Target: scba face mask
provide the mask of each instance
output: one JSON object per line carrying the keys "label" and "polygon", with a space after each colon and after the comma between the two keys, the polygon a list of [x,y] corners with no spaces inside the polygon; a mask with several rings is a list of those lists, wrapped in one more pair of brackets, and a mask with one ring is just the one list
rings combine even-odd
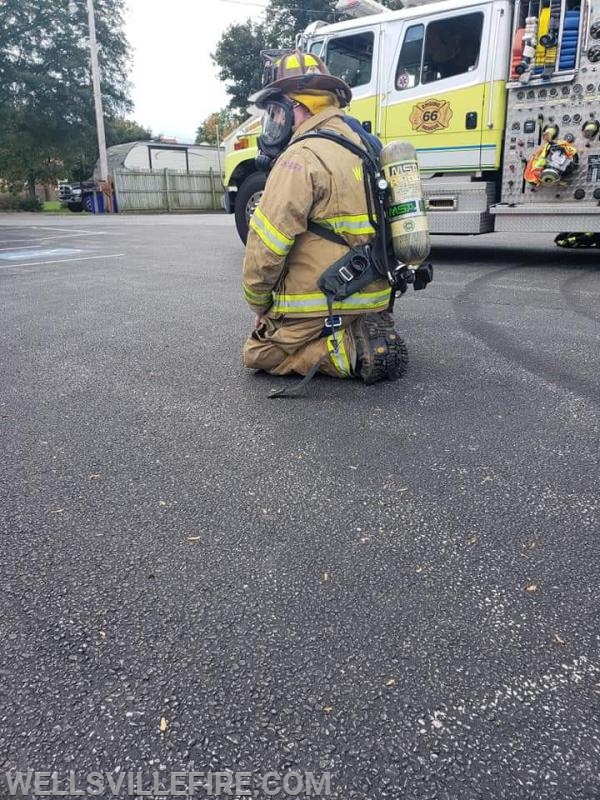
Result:
{"label": "scba face mask", "polygon": [[259,168],[265,171],[269,169],[272,163],[286,147],[292,136],[294,120],[294,109],[297,104],[285,96],[270,101],[265,107],[262,123],[262,132],[258,139],[260,154],[256,160]]}

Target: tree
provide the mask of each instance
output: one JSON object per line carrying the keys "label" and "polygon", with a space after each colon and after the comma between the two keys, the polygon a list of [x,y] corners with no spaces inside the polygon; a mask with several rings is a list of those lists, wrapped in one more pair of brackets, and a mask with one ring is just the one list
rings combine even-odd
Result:
{"label": "tree", "polygon": [[149,140],[153,138],[152,131],[146,128],[134,121],[120,117],[114,117],[107,120],[105,127],[107,145],[110,146],[123,143]]}
{"label": "tree", "polygon": [[[0,129],[3,133],[0,142],[0,175],[11,180],[26,180],[33,194],[35,181],[51,181],[64,172],[64,166],[81,157],[82,150],[88,149],[95,138],[95,116],[89,64],[89,48],[86,4],[81,0],[75,0],[74,14],[69,13],[69,0],[0,0]],[[95,0],[96,29],[101,61],[103,102],[107,119],[117,117],[130,109],[127,79],[129,62],[127,41],[123,32],[123,11],[125,0]]]}
{"label": "tree", "polygon": [[227,84],[226,91],[230,96],[229,107],[240,112],[248,105],[247,97],[260,87],[263,67],[259,51],[275,46],[274,40],[268,36],[267,28],[261,24],[255,24],[249,20],[245,23],[231,25],[224,33],[217,45],[215,53],[210,55],[219,68],[218,77]]}
{"label": "tree", "polygon": [[195,144],[200,144],[207,143],[213,145],[220,144],[224,137],[243,120],[230,109],[226,108],[212,114],[199,126],[196,133]]}
{"label": "tree", "polygon": [[307,25],[317,20],[322,20],[326,22],[333,22],[340,18],[340,14],[335,11],[336,0],[302,0],[298,2],[291,3],[287,0],[270,0],[268,9],[269,27],[269,36],[276,41],[278,47],[289,48],[293,46],[296,34],[305,29]]}
{"label": "tree", "polygon": [[[211,58],[219,69],[218,77],[227,84],[227,92],[230,96],[229,107],[242,115],[248,104],[248,97],[260,88],[262,83],[263,62],[260,55],[260,50],[276,48],[292,48],[296,35],[301,32],[311,23],[317,20],[333,22],[344,16],[335,10],[336,0],[298,0],[292,3],[288,0],[270,0],[265,15],[268,21],[263,24],[252,23],[249,19],[245,23],[232,25],[224,32]],[[385,5],[393,9],[402,7],[402,0],[379,0]]]}

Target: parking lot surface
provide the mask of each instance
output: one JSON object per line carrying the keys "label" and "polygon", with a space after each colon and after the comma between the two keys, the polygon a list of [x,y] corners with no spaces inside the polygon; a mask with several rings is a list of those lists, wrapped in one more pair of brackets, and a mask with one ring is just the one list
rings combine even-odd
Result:
{"label": "parking lot surface", "polygon": [[[120,217],[9,214],[0,216],[0,439],[0,639],[0,771],[93,772],[250,771],[252,788],[262,796],[262,776],[271,771],[330,774],[331,795],[344,800],[568,800],[600,798],[599,496],[600,267],[597,251],[559,251],[547,235],[433,238],[434,282],[423,292],[410,292],[396,303],[396,319],[409,348],[410,368],[401,382],[371,385],[318,377],[300,399],[271,401],[267,393],[283,379],[249,373],[240,364],[240,349],[253,321],[240,292],[241,244],[227,215]],[[0,798],[9,796],[0,775]]]}

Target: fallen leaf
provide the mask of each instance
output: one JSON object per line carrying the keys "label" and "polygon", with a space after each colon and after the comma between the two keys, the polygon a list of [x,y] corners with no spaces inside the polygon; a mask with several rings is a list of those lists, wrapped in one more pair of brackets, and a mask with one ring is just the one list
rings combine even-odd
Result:
{"label": "fallen leaf", "polygon": [[361,537],[360,540],[361,543],[365,543],[369,541],[369,537]]}
{"label": "fallen leaf", "polygon": [[187,538],[188,542],[194,542],[199,541],[201,537],[199,536],[188,536]]}
{"label": "fallen leaf", "polygon": [[416,572],[419,573],[423,571],[423,567],[421,566],[417,566],[416,568]]}
{"label": "fallen leaf", "polygon": [[323,708],[323,712],[327,714],[331,713],[333,711],[333,707],[331,706],[326,706]]}
{"label": "fallen leaf", "polygon": [[390,687],[395,685],[396,683],[396,679],[394,678],[389,678],[385,683],[386,686]]}
{"label": "fallen leaf", "polygon": [[567,643],[556,633],[555,632],[554,637],[555,641],[559,644],[561,645],[565,645]]}
{"label": "fallen leaf", "polygon": [[330,576],[328,572],[325,572],[323,575],[323,581],[328,581]]}
{"label": "fallen leaf", "polygon": [[99,473],[97,474],[90,474],[88,478],[88,480],[95,480],[100,478],[100,474]]}
{"label": "fallen leaf", "polygon": [[167,505],[166,501],[162,500],[159,500],[158,503],[161,506],[165,506]]}
{"label": "fallen leaf", "polygon": [[64,509],[62,508],[58,509],[49,511],[50,514],[58,514],[63,513]]}
{"label": "fallen leaf", "polygon": [[159,727],[161,733],[165,733],[168,729],[168,725],[167,720],[163,717],[161,717]]}
{"label": "fallen leaf", "polygon": [[471,545],[477,542],[478,541],[478,537],[475,535],[469,539],[467,543],[470,545]]}
{"label": "fallen leaf", "polygon": [[532,583],[531,583],[524,589],[528,592],[532,593],[537,591],[538,590],[538,586],[536,584]]}
{"label": "fallen leaf", "polygon": [[106,639],[107,634],[106,633],[105,631],[101,630],[100,629],[99,634],[102,639]]}

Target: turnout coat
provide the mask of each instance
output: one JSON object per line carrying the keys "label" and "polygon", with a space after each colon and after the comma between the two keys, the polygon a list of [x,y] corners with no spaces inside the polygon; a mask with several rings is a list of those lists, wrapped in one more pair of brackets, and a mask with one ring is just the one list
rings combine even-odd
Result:
{"label": "turnout coat", "polygon": [[[321,129],[335,132],[364,148],[360,137],[344,120],[344,112],[337,108],[327,108],[302,123],[295,132],[288,146],[275,163],[268,177],[263,196],[251,219],[243,268],[243,290],[246,301],[254,311],[271,319],[325,317],[328,313],[325,295],[318,288],[317,281],[325,269],[348,252],[344,245],[327,240],[306,228],[309,219],[337,233],[350,245],[363,245],[373,240],[375,232],[369,220],[363,180],[363,164],[360,158],[339,144],[325,139],[296,140],[303,134]],[[345,316],[387,309],[390,298],[390,285],[382,278],[335,304],[334,311]]]}

